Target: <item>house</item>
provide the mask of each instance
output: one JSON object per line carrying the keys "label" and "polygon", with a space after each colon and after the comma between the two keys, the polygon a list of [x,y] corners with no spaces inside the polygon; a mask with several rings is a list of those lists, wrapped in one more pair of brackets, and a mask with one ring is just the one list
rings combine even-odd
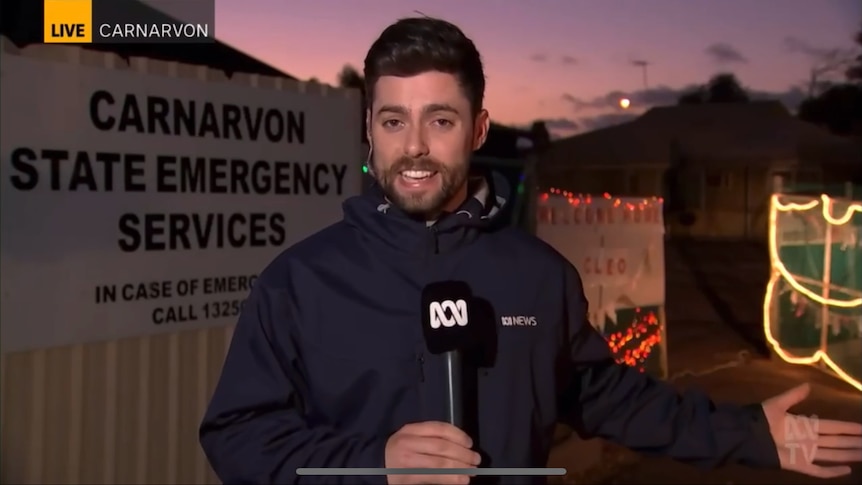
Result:
{"label": "house", "polygon": [[852,179],[862,160],[857,144],[793,117],[778,101],[761,101],[752,103],[685,105],[653,108],[631,122],[555,141],[542,154],[538,162],[538,180],[543,187],[554,187],[579,193],[664,197],[667,224],[670,234],[706,237],[759,239],[766,236],[769,197],[777,183],[784,187],[830,184]]}

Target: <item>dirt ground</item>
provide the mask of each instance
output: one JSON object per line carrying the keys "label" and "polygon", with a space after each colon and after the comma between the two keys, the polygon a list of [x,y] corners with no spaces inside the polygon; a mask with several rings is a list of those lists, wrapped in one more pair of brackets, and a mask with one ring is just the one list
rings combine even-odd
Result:
{"label": "dirt ground", "polygon": [[[768,268],[765,250],[757,246],[727,243],[688,243],[669,245],[666,250],[668,338],[668,365],[672,382],[681,388],[698,388],[707,392],[717,401],[744,403],[759,402],[803,382],[812,383],[812,396],[793,411],[822,417],[862,422],[862,394],[837,378],[813,367],[786,364],[776,357],[769,358],[762,335],[761,308]],[[821,480],[783,471],[755,470],[739,466],[728,466],[714,471],[704,471],[663,458],[643,457],[611,445],[606,445],[601,466],[581,477],[565,477],[564,483],[649,484],[809,484],[820,483],[845,484],[862,482],[862,464],[855,466],[851,476],[830,480]]]}

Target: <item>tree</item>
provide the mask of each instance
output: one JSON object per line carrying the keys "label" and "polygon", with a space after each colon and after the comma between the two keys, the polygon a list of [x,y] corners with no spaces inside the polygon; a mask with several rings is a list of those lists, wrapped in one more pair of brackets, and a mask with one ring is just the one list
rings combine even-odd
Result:
{"label": "tree", "polygon": [[708,102],[713,103],[748,103],[750,99],[747,93],[734,74],[728,73],[723,73],[715,76],[707,83]]}
{"label": "tree", "polygon": [[803,120],[820,126],[837,135],[850,136],[862,136],[862,28],[853,39],[857,45],[858,54],[851,54],[852,51],[845,51],[844,57],[834,57],[841,63],[835,64],[846,68],[846,77],[849,82],[839,83],[833,83],[821,91],[810,91],[809,97],[802,102],[799,108],[798,117]]}
{"label": "tree", "polygon": [[852,65],[854,61],[852,52],[845,49],[834,49],[826,51],[820,52],[814,63],[809,71],[809,78],[807,82],[807,91],[810,98],[818,95],[832,87],[841,84],[845,75],[849,78]]}
{"label": "tree", "polygon": [[800,119],[813,123],[837,135],[845,135],[862,134],[862,84],[843,84],[829,88],[818,96],[808,98],[801,103],[798,115]]}
{"label": "tree", "polygon": [[682,105],[691,104],[701,104],[706,103],[708,96],[707,92],[704,86],[700,86],[688,92],[681,95],[678,100],[678,104]]}
{"label": "tree", "polygon": [[544,121],[534,121],[529,129],[534,146],[537,149],[543,149],[551,142],[551,136],[546,124]]}
{"label": "tree", "polygon": [[712,77],[706,85],[699,86],[679,97],[678,104],[728,103],[746,103],[750,101],[748,94],[734,74],[730,73],[721,73]]}
{"label": "tree", "polygon": [[[792,36],[785,38],[784,42],[787,49],[808,58],[810,64],[808,70],[808,78],[801,84],[808,97],[815,97],[832,87],[842,84],[852,77],[855,65],[862,63],[862,52],[858,52],[858,48],[826,48],[814,46],[801,39]],[[861,32],[856,35],[856,44],[862,42],[860,38]]]}
{"label": "tree", "polygon": [[367,143],[367,129],[366,118],[367,102],[365,80],[356,68],[346,63],[337,76],[339,88],[349,88],[358,89],[361,95],[361,108],[360,113],[362,129],[360,135],[363,143]]}
{"label": "tree", "polygon": [[360,90],[364,96],[365,88],[365,84],[363,76],[352,65],[346,64],[339,73],[337,77],[339,86],[343,88],[355,88]]}

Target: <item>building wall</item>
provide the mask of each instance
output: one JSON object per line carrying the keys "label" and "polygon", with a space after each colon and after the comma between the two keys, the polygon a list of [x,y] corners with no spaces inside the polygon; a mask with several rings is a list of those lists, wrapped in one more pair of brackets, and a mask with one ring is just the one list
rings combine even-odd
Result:
{"label": "building wall", "polygon": [[[668,215],[668,227],[670,236],[687,236],[707,238],[765,240],[768,226],[768,207],[772,184],[772,170],[766,168],[737,167],[733,168],[700,168],[691,172],[685,182],[689,197],[681,206],[675,208],[674,214]],[[681,214],[689,214],[693,216],[686,225]]]}
{"label": "building wall", "polygon": [[544,189],[553,187],[577,193],[596,195],[606,193],[623,196],[657,196],[665,198],[668,235],[673,236],[732,239],[765,240],[768,233],[768,206],[775,175],[783,175],[789,183],[820,180],[822,176],[819,170],[796,170],[794,160],[775,160],[755,167],[743,165],[728,168],[708,168],[697,166],[677,176],[678,191],[671,190],[668,170],[658,165],[647,165],[615,167],[589,166],[591,165],[546,167],[540,168],[540,186]]}

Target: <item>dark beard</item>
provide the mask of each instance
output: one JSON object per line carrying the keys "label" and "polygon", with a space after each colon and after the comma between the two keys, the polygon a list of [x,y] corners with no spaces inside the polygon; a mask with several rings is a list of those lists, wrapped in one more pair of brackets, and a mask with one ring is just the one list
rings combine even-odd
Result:
{"label": "dark beard", "polygon": [[[428,157],[417,159],[406,157],[402,157],[387,170],[377,175],[377,180],[389,202],[411,216],[428,220],[437,218],[444,208],[457,194],[467,179],[469,164],[452,169]],[[437,192],[418,196],[406,195],[398,193],[395,187],[395,183],[401,172],[409,170],[436,172],[436,176],[440,177],[441,185]]]}

